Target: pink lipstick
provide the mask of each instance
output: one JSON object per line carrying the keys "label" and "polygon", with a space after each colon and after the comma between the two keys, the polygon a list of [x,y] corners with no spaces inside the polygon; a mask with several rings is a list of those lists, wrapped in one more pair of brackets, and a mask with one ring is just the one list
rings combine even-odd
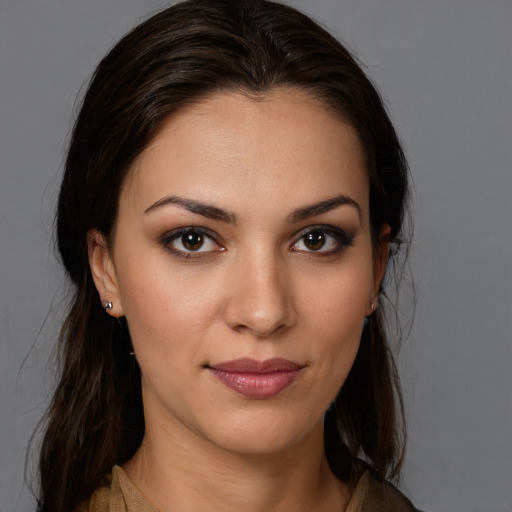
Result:
{"label": "pink lipstick", "polygon": [[264,361],[259,361],[247,358],[242,358],[210,365],[206,367],[217,379],[229,388],[251,399],[264,399],[272,397],[278,394],[294,382],[303,368],[303,366],[288,360],[280,358],[269,359]]}

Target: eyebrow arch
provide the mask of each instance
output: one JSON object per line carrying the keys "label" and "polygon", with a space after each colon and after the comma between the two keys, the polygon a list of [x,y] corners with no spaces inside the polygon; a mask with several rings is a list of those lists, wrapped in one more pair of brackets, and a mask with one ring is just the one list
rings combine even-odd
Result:
{"label": "eyebrow arch", "polygon": [[210,205],[194,200],[177,196],[171,195],[162,198],[154,203],[145,210],[144,214],[152,211],[158,208],[171,204],[177,205],[193,213],[198,214],[211,219],[234,224],[236,223],[236,218],[235,214],[223,210],[214,206]]}
{"label": "eyebrow arch", "polygon": [[332,198],[304,207],[297,209],[288,216],[288,221],[292,223],[307,219],[307,218],[326,213],[340,206],[347,205],[353,207],[357,210],[359,217],[361,216],[361,207],[355,200],[348,196],[341,194]]}

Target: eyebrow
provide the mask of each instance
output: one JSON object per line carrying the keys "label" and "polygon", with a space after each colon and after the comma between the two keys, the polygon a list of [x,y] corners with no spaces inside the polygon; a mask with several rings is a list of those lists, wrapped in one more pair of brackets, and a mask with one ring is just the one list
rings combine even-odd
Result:
{"label": "eyebrow", "polygon": [[[158,208],[168,205],[177,205],[193,213],[198,214],[211,219],[233,224],[237,223],[237,218],[235,214],[196,200],[195,200],[172,195],[161,198],[146,209],[143,214],[148,213]],[[341,206],[347,205],[355,208],[360,216],[361,212],[360,206],[355,200],[348,196],[341,194],[332,198],[300,208],[293,211],[287,218],[288,222],[295,223],[317,215],[321,215]]]}
{"label": "eyebrow", "polygon": [[235,214],[223,210],[214,206],[210,205],[194,200],[177,196],[167,196],[155,202],[144,211],[145,214],[161,207],[172,204],[177,205],[193,213],[198,214],[211,219],[233,224],[236,223],[236,218]]}
{"label": "eyebrow", "polygon": [[298,222],[314,216],[326,213],[340,206],[348,205],[356,209],[360,217],[361,215],[361,207],[354,199],[345,195],[341,194],[332,198],[300,208],[291,213],[288,218],[288,221],[292,223]]}

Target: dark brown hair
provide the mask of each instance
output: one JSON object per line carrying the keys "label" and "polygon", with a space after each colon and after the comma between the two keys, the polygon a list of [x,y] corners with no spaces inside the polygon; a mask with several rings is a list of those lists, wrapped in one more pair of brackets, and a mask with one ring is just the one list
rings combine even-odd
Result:
{"label": "dark brown hair", "polygon": [[[104,313],[91,277],[87,256],[86,233],[96,227],[108,238],[115,223],[120,186],[132,163],[157,133],[165,119],[188,104],[220,90],[259,96],[279,86],[303,89],[356,128],[365,151],[370,182],[370,219],[374,237],[386,222],[391,228],[391,242],[397,244],[401,238],[407,190],[407,166],[398,140],[378,93],[349,52],[335,39],[306,16],[289,7],[264,0],[190,0],[174,5],[147,20],[124,37],[99,64],[87,91],[71,137],[60,194],[56,221],[58,249],[74,290],[74,300],[62,330],[59,345],[61,375],[47,414],[40,460],[39,512],[71,512],[98,487],[113,465],[123,463],[134,455],[144,434],[140,373],[136,360],[130,356],[130,338],[125,321],[114,319]],[[383,477],[396,475],[403,457],[402,405],[394,363],[390,353],[380,308],[367,320],[356,362],[339,394],[325,416],[326,448],[331,465],[340,478],[349,478],[351,461],[361,456]]]}

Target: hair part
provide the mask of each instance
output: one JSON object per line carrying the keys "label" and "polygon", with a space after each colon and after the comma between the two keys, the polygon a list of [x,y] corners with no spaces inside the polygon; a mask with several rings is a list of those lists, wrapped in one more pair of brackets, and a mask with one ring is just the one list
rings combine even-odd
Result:
{"label": "hair part", "polygon": [[[86,234],[96,227],[108,240],[116,221],[120,188],[130,167],[156,134],[167,118],[192,103],[220,91],[233,91],[260,98],[281,86],[304,90],[356,129],[366,156],[370,186],[370,219],[373,238],[376,242],[384,224],[391,226],[390,243],[400,245],[408,185],[407,166],[401,147],[378,92],[347,50],[327,32],[296,9],[264,0],[188,0],[162,11],[132,30],[102,59],[91,80],[74,127],[67,156],[56,216],[57,245],[64,265],[75,290],[74,300],[59,338],[60,379],[46,416],[46,431],[41,449],[39,512],[70,512],[99,486],[114,464],[121,464],[133,456],[144,435],[140,374],[136,361],[129,356],[131,344],[126,322],[104,315],[88,264]],[[357,359],[341,391],[325,416],[326,449],[331,465],[340,478],[349,478],[352,460],[362,456],[381,477],[397,475],[402,460],[404,445],[403,409],[397,374],[382,323],[380,309],[371,316],[365,326]]]}

